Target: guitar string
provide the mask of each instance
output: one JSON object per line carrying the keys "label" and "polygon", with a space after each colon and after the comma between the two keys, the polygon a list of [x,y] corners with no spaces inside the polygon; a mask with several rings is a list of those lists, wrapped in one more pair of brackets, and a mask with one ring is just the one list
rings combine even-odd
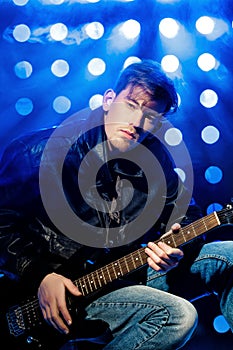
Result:
{"label": "guitar string", "polygon": [[[185,234],[188,228],[197,229],[201,227],[206,227],[203,233],[215,227],[216,225],[208,229],[208,224],[216,222],[216,217],[210,214],[206,218],[202,218],[193,223],[190,224],[182,228],[179,232]],[[20,309],[22,313],[29,312],[34,310],[38,308],[40,311],[39,300],[35,299],[21,306],[16,307],[14,310],[9,310],[8,315],[12,314],[19,309]],[[134,265],[132,261],[132,258],[139,254],[143,254],[146,258],[146,253],[144,252],[144,248],[141,248],[132,253],[127,255],[123,258],[126,265],[134,268]],[[113,264],[117,262],[122,259],[119,259],[114,262],[107,265],[91,273],[92,275],[97,274],[98,271],[102,270],[109,271],[111,274],[113,271],[116,276],[115,270]],[[73,282],[79,283],[77,282],[82,281],[82,285],[85,284],[90,283],[90,279],[86,275]],[[219,218],[225,219],[226,217],[225,213],[229,212],[229,209],[224,209],[217,213]],[[160,239],[154,242],[164,241],[172,237],[173,233],[165,237]],[[227,217],[233,219],[233,214],[231,209],[230,214],[228,213]],[[137,267],[142,266],[141,264]],[[180,238],[175,236],[174,236],[176,238]],[[196,237],[195,235],[192,237]],[[117,279],[119,277],[113,279]]]}
{"label": "guitar string", "polygon": [[[94,271],[90,274],[88,276],[84,276],[80,278],[77,282],[81,280],[82,280],[82,284],[86,284],[88,282],[90,285],[90,280],[89,276],[91,275],[94,277],[95,273],[96,274],[101,270],[105,270],[109,271],[113,278],[114,279],[118,278],[116,268],[120,269],[119,268],[119,261],[123,260],[122,261],[122,263],[129,264],[130,267],[134,267],[135,263],[137,268],[138,267],[142,265],[137,266],[135,259],[132,262],[132,258],[138,258],[138,255],[142,253],[146,256],[146,255],[143,248],[140,248],[140,249],[126,256],[122,259],[117,260],[114,262],[107,265],[96,271]],[[182,229],[182,233],[181,230],[178,238],[171,234],[157,241],[162,241],[167,242],[169,238],[173,237],[174,239],[178,241],[186,232],[187,235],[187,228],[188,226],[193,228],[200,228],[200,227],[204,228],[204,233],[207,229],[211,229],[208,227],[206,228],[207,225],[213,221],[217,222],[215,217],[208,218],[207,222],[203,223],[201,218],[199,224],[195,225],[195,227],[193,227],[193,224],[188,225],[186,228]],[[197,236],[193,235],[193,238]]]}

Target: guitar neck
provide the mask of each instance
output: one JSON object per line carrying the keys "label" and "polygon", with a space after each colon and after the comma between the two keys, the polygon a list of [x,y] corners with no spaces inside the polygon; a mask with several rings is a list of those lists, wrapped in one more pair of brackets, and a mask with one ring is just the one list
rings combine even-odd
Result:
{"label": "guitar neck", "polygon": [[[111,282],[133,271],[142,267],[147,264],[147,256],[143,247],[139,249],[96,270],[78,279],[73,283],[77,286],[84,296],[96,291]],[[164,237],[159,239],[154,243],[163,242],[173,247],[179,247],[189,242],[197,237],[221,224],[220,220],[216,212],[213,212],[205,217],[201,218],[179,230],[179,232],[174,234],[174,233],[169,234]]]}

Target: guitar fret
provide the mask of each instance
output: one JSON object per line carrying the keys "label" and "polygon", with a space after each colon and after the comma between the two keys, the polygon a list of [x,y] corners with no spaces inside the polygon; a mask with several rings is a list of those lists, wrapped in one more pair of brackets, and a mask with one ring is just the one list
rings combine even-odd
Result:
{"label": "guitar fret", "polygon": [[202,219],[205,230],[207,230],[207,228],[204,218]]}
{"label": "guitar fret", "polygon": [[172,235],[170,235],[168,236],[163,238],[162,241],[167,244],[171,246],[177,247],[177,246],[175,239],[177,238]]}
{"label": "guitar fret", "polygon": [[142,266],[144,263],[144,261],[143,261],[141,253],[139,251],[139,256],[141,264]]}
{"label": "guitar fret", "polygon": [[107,284],[107,282],[105,274],[103,270],[103,268],[101,268],[100,271],[101,271],[101,275],[100,278],[103,278],[104,284]]}
{"label": "guitar fret", "polygon": [[94,281],[90,280],[90,275],[88,274],[87,276],[88,282],[91,292],[93,292],[92,285],[93,282]]}
{"label": "guitar fret", "polygon": [[109,270],[109,266],[106,266],[106,269],[108,273],[109,278],[109,282],[113,281],[112,280],[112,278]]}
{"label": "guitar fret", "polygon": [[130,272],[130,271],[127,261],[126,256],[123,257],[125,264],[127,270],[126,273],[129,272]]}
{"label": "guitar fret", "polygon": [[[101,280],[99,275],[98,272],[98,270],[96,274],[95,272],[95,276],[96,276],[95,278],[94,278],[97,283],[98,281],[99,287],[95,288],[98,289],[96,288],[101,288],[102,286]],[[96,278],[97,277],[97,281]]]}
{"label": "guitar fret", "polygon": [[141,265],[140,256],[140,254],[138,254],[138,251],[134,253],[137,253],[137,256],[135,258],[137,266],[138,267],[142,266]]}
{"label": "guitar fret", "polygon": [[182,230],[180,231],[184,241],[185,243],[187,241],[185,235],[184,236],[184,231]]}
{"label": "guitar fret", "polygon": [[134,268],[136,269],[137,266],[136,265],[132,254],[131,257],[130,255]]}
{"label": "guitar fret", "polygon": [[88,289],[88,286],[85,280],[85,277],[87,276],[82,276],[84,277],[80,279],[81,283],[81,287],[82,293],[84,295],[90,294],[88,293],[92,292],[91,288]]}
{"label": "guitar fret", "polygon": [[84,296],[85,293],[83,287],[83,285],[78,283],[78,281],[74,281],[76,282],[74,283],[79,290]]}
{"label": "guitar fret", "polygon": [[96,281],[94,275],[94,273],[92,273],[90,274],[91,278],[90,279],[91,287],[93,287],[93,283],[96,290],[97,288]]}

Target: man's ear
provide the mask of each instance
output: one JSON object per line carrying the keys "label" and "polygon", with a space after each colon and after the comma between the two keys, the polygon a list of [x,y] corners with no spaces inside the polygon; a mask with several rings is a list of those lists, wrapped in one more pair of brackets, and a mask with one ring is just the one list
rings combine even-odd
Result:
{"label": "man's ear", "polygon": [[114,100],[116,96],[116,94],[113,89],[109,89],[104,93],[103,100],[103,109],[106,113],[107,111],[108,113],[110,106]]}

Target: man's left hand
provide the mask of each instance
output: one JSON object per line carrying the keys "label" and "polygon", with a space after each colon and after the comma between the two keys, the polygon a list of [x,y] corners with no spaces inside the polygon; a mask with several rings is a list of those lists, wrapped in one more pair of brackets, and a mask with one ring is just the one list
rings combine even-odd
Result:
{"label": "man's left hand", "polygon": [[[149,242],[146,248],[145,247],[145,251],[148,256],[148,257],[147,261],[150,267],[157,271],[162,271],[166,272],[170,270],[178,265],[180,258],[181,260],[184,254],[182,250],[178,248],[173,248],[165,243],[163,242],[159,242],[156,244],[153,242]],[[180,228],[180,224],[174,224],[169,232],[162,236],[163,237],[169,234],[177,232]]]}

